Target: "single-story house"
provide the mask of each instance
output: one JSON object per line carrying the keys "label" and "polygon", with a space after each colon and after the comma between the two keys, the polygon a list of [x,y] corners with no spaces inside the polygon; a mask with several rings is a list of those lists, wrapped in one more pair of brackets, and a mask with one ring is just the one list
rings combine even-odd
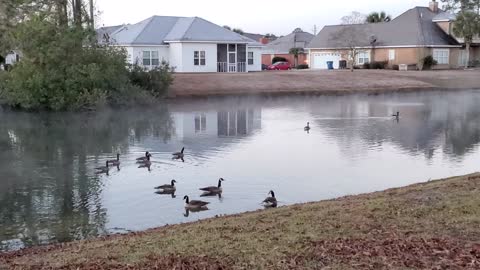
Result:
{"label": "single-story house", "polygon": [[21,59],[22,55],[20,51],[12,50],[14,51],[10,51],[5,57],[5,65],[9,65],[9,66],[13,65]]}
{"label": "single-story house", "polygon": [[[416,7],[409,10],[389,22],[370,24],[325,26],[312,40],[308,46],[310,67],[314,69],[327,69],[327,61],[334,61],[334,68],[339,68],[341,61],[348,61],[353,47],[357,52],[355,61],[357,66],[361,66],[366,63],[387,61],[390,66],[403,64],[417,68],[423,58],[430,55],[438,62],[437,68],[456,68],[464,64],[465,50],[461,40],[452,35],[451,29],[454,16],[439,9],[437,1],[431,1],[429,7]],[[480,59],[480,54],[479,48],[473,47],[470,59]]]}
{"label": "single-story house", "polygon": [[282,57],[286,59],[289,63],[293,64],[295,61],[294,55],[290,54],[290,49],[295,48],[300,48],[305,50],[305,52],[298,55],[298,64],[307,64],[308,55],[305,49],[314,36],[313,34],[306,32],[299,28],[298,28],[288,35],[279,38],[267,44],[262,53],[262,64],[268,65],[272,64],[273,57]]}
{"label": "single-story house", "polygon": [[100,28],[97,32],[99,42],[125,48],[128,55],[128,63],[132,64],[137,63],[147,68],[153,68],[157,66],[163,61],[167,61],[174,67],[176,72],[245,72],[261,70],[261,52],[264,45],[201,18],[195,17],[182,17],[154,16],[135,24]]}

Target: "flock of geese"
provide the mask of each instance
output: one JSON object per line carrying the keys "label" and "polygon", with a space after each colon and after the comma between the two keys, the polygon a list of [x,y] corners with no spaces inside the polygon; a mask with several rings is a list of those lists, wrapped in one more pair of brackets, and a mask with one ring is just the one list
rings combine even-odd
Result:
{"label": "flock of geese", "polygon": [[[208,210],[207,206],[209,202],[198,200],[190,200],[189,196],[185,195],[183,199],[185,202],[185,208],[192,211],[199,210]],[[209,196],[221,196],[223,190],[222,187],[222,183],[226,179],[220,178],[217,186],[210,186],[201,188],[198,190],[203,191],[202,197]],[[97,174],[108,174],[111,165],[119,168],[120,162],[120,154],[117,154],[116,159],[111,160],[107,160],[105,166],[95,168]],[[158,194],[175,194],[177,180],[171,180],[170,184],[166,184],[155,187]],[[152,155],[147,151],[145,155],[136,159],[138,165],[140,164],[139,168],[147,168],[150,170]],[[266,208],[277,207],[277,200],[274,191],[271,190],[268,194],[268,196],[262,203]],[[185,147],[183,147],[180,152],[172,153],[172,159],[177,160],[182,160],[184,163],[184,155]],[[309,132],[311,129],[310,124],[308,121],[307,124],[303,130]],[[392,116],[398,121],[400,116],[400,112],[398,112]]]}
{"label": "flock of geese", "polygon": [[[197,211],[208,210],[207,206],[209,202],[198,200],[190,200],[189,196],[185,195],[183,199],[185,202],[185,209],[188,211]],[[209,186],[198,189],[203,192],[202,197],[211,196],[221,196],[223,191],[222,184],[226,179],[220,178],[217,186]],[[95,168],[96,174],[108,174],[111,166],[119,168],[120,164],[120,154],[117,154],[116,159],[107,160],[105,166]],[[177,180],[171,180],[170,184],[166,184],[155,187],[157,194],[175,194]],[[150,168],[152,155],[147,151],[144,156],[137,158],[136,161],[140,168]],[[266,208],[277,207],[277,200],[274,191],[269,191],[268,196],[262,203]],[[172,153],[172,159],[184,161],[184,154],[185,148],[184,146],[180,152]]]}

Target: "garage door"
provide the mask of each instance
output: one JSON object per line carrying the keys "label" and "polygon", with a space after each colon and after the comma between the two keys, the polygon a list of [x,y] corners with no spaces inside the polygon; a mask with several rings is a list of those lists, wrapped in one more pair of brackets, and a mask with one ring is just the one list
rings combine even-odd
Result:
{"label": "garage door", "polygon": [[328,68],[327,63],[329,61],[333,61],[334,65],[334,69],[338,69],[339,67],[339,62],[341,58],[340,54],[334,53],[315,53],[317,54],[313,54],[313,68],[316,69],[326,69]]}

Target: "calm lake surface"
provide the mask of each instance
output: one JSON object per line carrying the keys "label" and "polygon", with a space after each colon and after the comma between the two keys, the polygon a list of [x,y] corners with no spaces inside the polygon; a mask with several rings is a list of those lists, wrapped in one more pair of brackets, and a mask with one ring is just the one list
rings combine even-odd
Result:
{"label": "calm lake surface", "polygon": [[[438,92],[381,96],[260,98],[209,99],[173,102],[158,109],[102,112],[93,114],[64,114],[0,112],[0,251],[13,250],[29,246],[82,239],[107,234],[142,230],[169,224],[187,222],[222,214],[229,214],[261,209],[260,203],[273,188],[281,205],[313,201],[398,187],[438,178],[474,172],[480,170],[480,91],[460,92]],[[187,214],[183,206],[183,195],[190,195],[191,200],[200,198],[200,187],[216,185],[219,177],[225,178],[223,197],[201,198],[210,202],[209,211]],[[113,168],[108,175],[95,175],[93,168],[104,165],[106,159],[114,159],[117,152],[121,154],[120,170]],[[172,178],[178,181],[176,197],[154,194],[154,186],[169,183]],[[134,161],[147,151],[153,153],[151,170],[140,168]],[[186,149],[185,162],[171,160],[171,153],[180,150],[184,145]],[[398,122],[388,116],[398,111],[402,114]],[[308,135],[303,129],[308,120],[313,129]]]}

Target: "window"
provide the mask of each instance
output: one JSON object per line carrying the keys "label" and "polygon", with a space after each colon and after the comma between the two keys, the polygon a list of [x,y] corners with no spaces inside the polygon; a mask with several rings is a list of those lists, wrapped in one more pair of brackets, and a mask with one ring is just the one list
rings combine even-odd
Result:
{"label": "window", "polygon": [[395,50],[391,49],[389,51],[389,59],[390,61],[395,60]]}
{"label": "window", "polygon": [[149,51],[143,51],[143,66],[150,66],[151,64],[151,52]]}
{"label": "window", "polygon": [[157,51],[143,51],[143,66],[148,66],[146,67],[155,66],[159,66],[159,52]]}
{"label": "window", "polygon": [[358,59],[357,63],[359,64],[363,64],[371,62],[370,61],[370,56],[369,52],[359,52],[357,57]]}
{"label": "window", "polygon": [[449,49],[434,49],[433,52],[433,56],[434,60],[436,60],[438,64],[449,64]]}
{"label": "window", "polygon": [[254,63],[254,53],[252,52],[248,52],[248,65],[253,65]]}
{"label": "window", "polygon": [[200,114],[202,115],[196,115],[195,118],[195,133],[201,133],[206,131],[206,115],[204,114]]}
{"label": "window", "polygon": [[151,65],[154,66],[159,66],[159,55],[158,51],[152,51],[151,54]]}
{"label": "window", "polygon": [[197,66],[201,65],[202,66],[206,65],[206,56],[205,51],[194,51],[194,65]]}

